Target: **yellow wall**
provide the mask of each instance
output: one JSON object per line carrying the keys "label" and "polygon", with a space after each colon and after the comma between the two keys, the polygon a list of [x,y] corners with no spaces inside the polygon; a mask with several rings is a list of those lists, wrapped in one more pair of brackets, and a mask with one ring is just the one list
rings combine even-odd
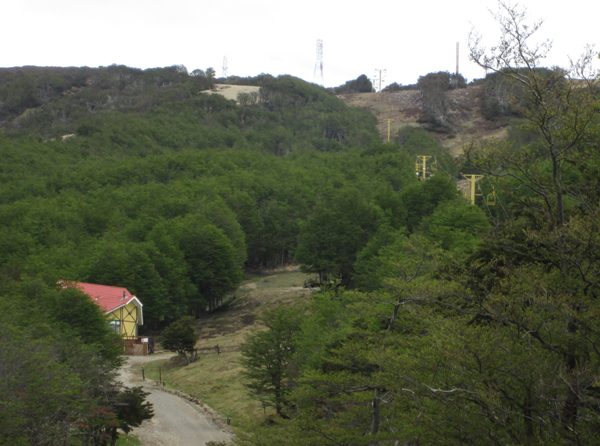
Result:
{"label": "yellow wall", "polygon": [[138,320],[138,313],[136,305],[131,301],[129,304],[116,310],[112,312],[107,315],[109,320],[117,320],[121,321],[120,334],[124,336],[137,336],[138,334],[137,330]]}

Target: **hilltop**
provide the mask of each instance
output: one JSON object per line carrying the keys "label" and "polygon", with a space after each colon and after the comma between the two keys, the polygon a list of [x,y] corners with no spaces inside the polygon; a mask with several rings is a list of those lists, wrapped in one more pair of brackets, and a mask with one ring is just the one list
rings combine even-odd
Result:
{"label": "hilltop", "polygon": [[[0,129],[36,135],[45,139],[60,138],[66,135],[85,135],[96,130],[91,121],[98,121],[98,114],[117,112],[128,116],[143,114],[161,107],[183,102],[207,93],[215,93],[235,102],[241,97],[245,105],[269,102],[270,94],[260,95],[261,86],[265,92],[276,82],[274,77],[265,74],[250,78],[230,77],[226,79],[214,79],[214,72],[197,70],[189,74],[183,65],[143,70],[114,65],[107,67],[93,68],[27,67],[0,69]],[[423,120],[423,87],[390,92],[337,94],[337,98],[350,107],[364,109],[377,118],[377,128],[385,142],[387,138],[389,118],[392,139],[403,126],[412,126],[426,129],[454,156],[460,155],[463,146],[475,138],[506,137],[507,120],[488,119],[483,111],[494,79],[490,78],[444,92],[452,125],[445,128],[433,127]],[[333,99],[333,93],[323,91],[322,99],[329,95]],[[441,73],[431,73],[421,78],[435,77]],[[332,135],[334,139],[346,138],[341,135]]]}

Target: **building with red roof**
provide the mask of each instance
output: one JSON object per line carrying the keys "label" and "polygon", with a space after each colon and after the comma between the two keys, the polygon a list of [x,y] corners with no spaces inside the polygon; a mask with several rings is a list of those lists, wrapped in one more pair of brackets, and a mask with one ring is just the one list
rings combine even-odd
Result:
{"label": "building with red roof", "polygon": [[91,297],[93,301],[97,303],[108,317],[110,325],[114,328],[116,332],[126,337],[134,337],[138,335],[138,326],[143,324],[143,305],[138,298],[130,293],[126,288],[78,282],[61,282],[64,287],[68,287],[72,286],[76,287]]}

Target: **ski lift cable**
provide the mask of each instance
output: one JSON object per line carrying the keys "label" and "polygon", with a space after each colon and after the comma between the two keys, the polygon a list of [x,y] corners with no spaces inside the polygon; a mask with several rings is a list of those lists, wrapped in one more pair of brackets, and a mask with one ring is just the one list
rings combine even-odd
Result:
{"label": "ski lift cable", "polygon": [[445,173],[449,175],[449,177],[453,179],[458,181],[459,179],[453,176],[445,170],[438,160],[436,158],[436,161],[438,165]]}
{"label": "ski lift cable", "polygon": [[[482,200],[484,201],[486,205],[486,209],[487,209],[490,216],[494,224],[494,226],[498,227],[498,223],[492,212],[491,213],[490,205],[487,199],[486,200]],[[477,184],[477,186],[482,194],[483,196],[483,190],[479,184]]]}

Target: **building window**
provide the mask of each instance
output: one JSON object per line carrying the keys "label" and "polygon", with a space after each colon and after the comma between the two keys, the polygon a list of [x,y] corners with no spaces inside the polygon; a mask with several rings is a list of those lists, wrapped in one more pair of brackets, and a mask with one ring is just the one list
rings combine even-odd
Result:
{"label": "building window", "polygon": [[114,320],[109,322],[109,326],[118,334],[120,334],[121,330],[121,321],[119,320]]}

